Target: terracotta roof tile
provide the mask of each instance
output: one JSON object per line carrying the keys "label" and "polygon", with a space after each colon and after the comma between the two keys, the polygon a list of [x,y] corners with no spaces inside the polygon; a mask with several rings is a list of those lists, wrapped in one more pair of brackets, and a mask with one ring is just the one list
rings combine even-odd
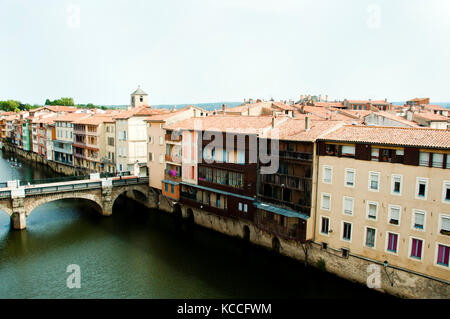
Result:
{"label": "terracotta roof tile", "polygon": [[389,127],[367,126],[350,126],[346,125],[318,139],[322,140],[348,142],[354,142],[390,145],[412,146],[428,148],[433,148],[450,149],[450,130],[423,128],[409,128]]}

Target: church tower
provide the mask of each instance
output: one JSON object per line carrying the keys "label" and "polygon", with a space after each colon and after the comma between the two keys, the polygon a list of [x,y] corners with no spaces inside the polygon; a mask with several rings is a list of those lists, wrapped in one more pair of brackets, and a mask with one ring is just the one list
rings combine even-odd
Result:
{"label": "church tower", "polygon": [[146,93],[138,86],[138,89],[131,94],[131,108],[133,108],[143,106],[148,106],[148,94]]}

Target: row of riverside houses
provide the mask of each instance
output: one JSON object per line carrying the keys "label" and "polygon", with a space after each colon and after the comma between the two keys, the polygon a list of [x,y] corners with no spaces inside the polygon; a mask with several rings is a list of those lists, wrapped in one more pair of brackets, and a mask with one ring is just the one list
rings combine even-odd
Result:
{"label": "row of riverside houses", "polygon": [[34,155],[41,161],[51,161],[58,164],[57,170],[63,172],[81,174],[96,172],[106,173],[130,172],[142,176],[147,176],[147,118],[154,116],[166,114],[175,118],[187,118],[195,111],[205,116],[207,112],[199,108],[189,106],[180,110],[152,109],[148,104],[148,94],[139,88],[131,94],[131,103],[126,110],[115,110],[83,109],[67,106],[45,106],[28,111],[0,113],[0,137],[2,142]]}
{"label": "row of riverside houses", "polygon": [[[233,235],[241,236],[255,243],[263,245],[299,259],[310,258],[314,261],[323,258],[330,270],[346,278],[366,283],[368,265],[374,263],[384,267],[383,273],[386,284],[383,290],[403,296],[448,298],[450,275],[449,261],[450,247],[450,130],[413,127],[366,126],[344,116],[330,119],[321,117],[317,114],[288,114],[289,105],[257,101],[269,105],[272,109],[279,108],[274,116],[268,116],[251,104],[212,117],[192,118],[173,123],[149,120],[149,151],[156,136],[151,128],[155,124],[162,124],[166,134],[159,136],[161,146],[158,152],[149,154],[150,185],[161,190],[162,196],[202,225]],[[276,163],[275,171],[265,170],[271,166],[261,160],[262,146],[266,144]],[[165,148],[165,157],[157,156]]]}
{"label": "row of riverside houses", "polygon": [[126,172],[149,177],[149,185],[158,195],[158,208],[194,218],[196,223],[230,235],[242,237],[256,244],[271,248],[283,254],[312,263],[325,261],[326,269],[348,279],[366,283],[369,267],[373,264],[382,266],[381,290],[407,297],[449,297],[450,211],[450,130],[406,119],[404,114],[411,112],[448,118],[448,113],[429,105],[429,99],[408,102],[400,108],[384,101],[364,104],[360,101],[330,102],[308,96],[298,102],[246,101],[240,106],[207,111],[192,105],[179,110],[153,109],[148,106],[148,95],[139,88],[131,94],[131,103],[127,110],[88,111],[70,107],[51,106],[17,113],[5,112],[0,114],[0,133],[3,142],[62,166],[76,168],[77,172]]}

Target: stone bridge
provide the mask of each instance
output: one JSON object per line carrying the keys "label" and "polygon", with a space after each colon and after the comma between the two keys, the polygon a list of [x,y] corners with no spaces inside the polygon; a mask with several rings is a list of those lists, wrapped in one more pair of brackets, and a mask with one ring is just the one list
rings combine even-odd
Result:
{"label": "stone bridge", "polygon": [[100,213],[105,216],[111,215],[114,203],[120,194],[125,194],[143,204],[150,207],[154,204],[155,199],[154,194],[149,186],[149,181],[148,177],[143,177],[129,176],[121,178],[117,177],[111,178],[100,178],[98,174],[92,174],[89,179],[45,183],[33,185],[27,185],[19,186],[19,181],[11,181],[2,185],[7,187],[0,188],[0,209],[6,212],[11,218],[11,228],[19,230],[26,228],[26,219],[35,208],[43,204],[62,199],[84,199],[94,203]]}

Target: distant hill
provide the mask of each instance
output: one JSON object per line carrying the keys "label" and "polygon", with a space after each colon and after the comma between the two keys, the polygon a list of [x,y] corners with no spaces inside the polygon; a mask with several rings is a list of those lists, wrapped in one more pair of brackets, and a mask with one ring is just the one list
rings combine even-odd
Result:
{"label": "distant hill", "polygon": [[[218,110],[221,109],[223,104],[224,104],[228,107],[232,107],[237,106],[242,104],[242,102],[216,102],[212,103],[199,103],[177,104],[167,104],[155,105],[151,105],[152,108],[160,109],[162,108],[173,109],[175,105],[176,109],[180,109],[186,106],[191,105],[199,107],[209,111],[216,109]],[[116,109],[126,109],[127,105],[109,105],[105,107]]]}

